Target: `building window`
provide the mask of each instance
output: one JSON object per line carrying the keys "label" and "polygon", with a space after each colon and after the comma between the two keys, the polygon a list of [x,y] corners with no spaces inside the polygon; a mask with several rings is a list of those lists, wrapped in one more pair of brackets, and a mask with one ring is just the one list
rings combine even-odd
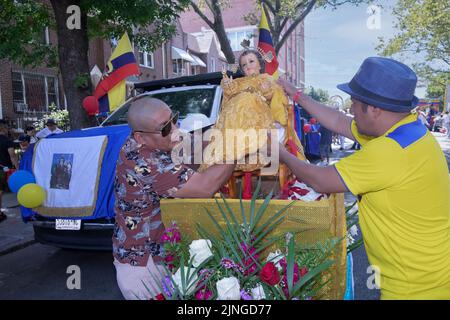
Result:
{"label": "building window", "polygon": [[[47,27],[43,27],[45,28],[41,29],[42,31],[33,36],[33,40],[38,43],[46,45],[50,45],[49,28]],[[31,40],[30,43],[32,42]]]}
{"label": "building window", "polygon": [[48,99],[47,105],[49,105],[54,104],[56,107],[58,104],[58,100],[57,87],[56,83],[57,81],[55,77],[46,77],[47,85],[47,101]]}
{"label": "building window", "polygon": [[213,58],[210,59],[211,63],[211,72],[217,71],[216,70],[216,60]]}
{"label": "building window", "polygon": [[174,59],[173,61],[172,59],[173,65],[173,73],[176,75],[183,75],[184,73],[183,64],[182,59]]}
{"label": "building window", "polygon": [[191,75],[196,75],[197,74],[196,71],[196,67],[195,66],[191,66]]}
{"label": "building window", "polygon": [[145,51],[139,51],[139,61],[140,65],[146,67],[150,68],[154,68],[154,57],[153,53],[149,53]]}
{"label": "building window", "polygon": [[13,99],[16,111],[25,111],[29,110],[40,111],[47,111],[49,105],[54,104],[59,107],[58,88],[58,82],[56,77],[39,74],[31,73],[13,72],[12,75]]}
{"label": "building window", "polygon": [[48,27],[45,27],[44,32],[44,36],[43,43],[47,45],[50,45],[49,29]]}
{"label": "building window", "polygon": [[232,32],[227,32],[227,36],[230,42],[231,47],[233,51],[242,51],[243,47],[241,46],[241,42],[245,39],[247,39],[251,41],[249,46],[253,46],[253,32],[251,31],[234,31]]}
{"label": "building window", "polygon": [[22,74],[20,73],[13,72],[12,75],[12,80],[13,98],[13,102],[16,103],[23,103],[25,102],[24,97],[24,93],[23,86],[24,88]]}

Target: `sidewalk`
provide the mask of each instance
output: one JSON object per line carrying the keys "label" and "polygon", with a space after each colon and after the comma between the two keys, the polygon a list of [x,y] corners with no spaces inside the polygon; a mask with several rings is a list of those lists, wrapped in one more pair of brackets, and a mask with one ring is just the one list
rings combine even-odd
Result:
{"label": "sidewalk", "polygon": [[32,224],[23,222],[20,213],[15,193],[6,193],[2,195],[3,208],[10,208],[5,213],[8,218],[0,223],[0,256],[1,256],[25,247],[31,244],[35,243],[34,238],[34,234]]}
{"label": "sidewalk", "polygon": [[[34,234],[32,224],[23,222],[20,213],[15,193],[7,193],[3,195],[3,207],[15,207],[10,209],[5,213],[8,217],[7,219],[0,223],[0,256],[20,249],[34,243]],[[355,150],[349,150],[353,142],[347,138],[345,145],[346,149],[341,151],[337,145],[333,145],[333,152],[330,156],[330,165],[336,162],[340,159],[350,155],[355,152]],[[450,140],[446,138],[444,134],[438,133],[433,133],[440,145],[446,157],[448,164],[450,168]],[[349,204],[353,202],[355,198],[351,193],[347,192],[345,194],[345,202]]]}
{"label": "sidewalk", "polygon": [[443,151],[446,158],[449,169],[450,169],[450,139],[446,138],[446,134],[440,133],[432,133],[440,145],[440,146]]}

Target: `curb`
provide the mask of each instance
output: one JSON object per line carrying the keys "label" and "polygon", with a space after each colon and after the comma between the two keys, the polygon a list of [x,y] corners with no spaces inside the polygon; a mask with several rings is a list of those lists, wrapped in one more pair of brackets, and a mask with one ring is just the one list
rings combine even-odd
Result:
{"label": "curb", "polygon": [[0,251],[0,257],[14,252],[25,248],[34,244],[38,242],[34,239],[33,240],[29,240],[18,244],[6,249],[2,251]]}

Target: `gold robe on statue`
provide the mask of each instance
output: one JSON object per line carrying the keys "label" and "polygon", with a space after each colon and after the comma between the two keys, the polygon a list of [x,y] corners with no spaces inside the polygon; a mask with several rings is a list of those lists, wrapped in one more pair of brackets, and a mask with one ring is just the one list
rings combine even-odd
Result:
{"label": "gold robe on statue", "polygon": [[[225,159],[242,159],[247,155],[255,154],[258,150],[258,139],[247,139],[245,147],[237,148],[238,141],[234,140],[234,148],[227,148],[226,129],[255,129],[257,134],[259,129],[271,129],[275,128],[274,123],[277,122],[287,130],[288,118],[288,112],[289,102],[283,90],[269,74],[262,74],[260,75],[248,76],[232,80],[230,84],[225,84],[223,79],[221,85],[223,92],[223,98],[221,111],[216,124],[213,128],[221,130],[223,138],[223,158],[220,162],[225,163]],[[262,168],[269,163],[261,163],[259,158],[257,164],[238,164],[235,170],[252,171]],[[200,171],[204,170],[208,167],[218,162],[209,158],[204,160],[204,164],[200,167]],[[221,147],[213,138],[208,148],[213,149]]]}

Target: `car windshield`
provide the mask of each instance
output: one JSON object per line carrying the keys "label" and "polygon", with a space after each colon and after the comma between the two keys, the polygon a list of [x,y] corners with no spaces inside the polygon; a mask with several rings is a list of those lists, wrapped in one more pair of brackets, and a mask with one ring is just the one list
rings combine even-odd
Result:
{"label": "car windshield", "polygon": [[[173,111],[179,111],[181,119],[190,113],[200,113],[204,114],[208,117],[210,116],[214,100],[215,88],[211,87],[212,88],[202,88],[185,90],[161,92],[149,95],[163,101],[170,106]],[[127,123],[127,115],[130,103],[123,106],[102,123],[102,126],[107,126]]]}

